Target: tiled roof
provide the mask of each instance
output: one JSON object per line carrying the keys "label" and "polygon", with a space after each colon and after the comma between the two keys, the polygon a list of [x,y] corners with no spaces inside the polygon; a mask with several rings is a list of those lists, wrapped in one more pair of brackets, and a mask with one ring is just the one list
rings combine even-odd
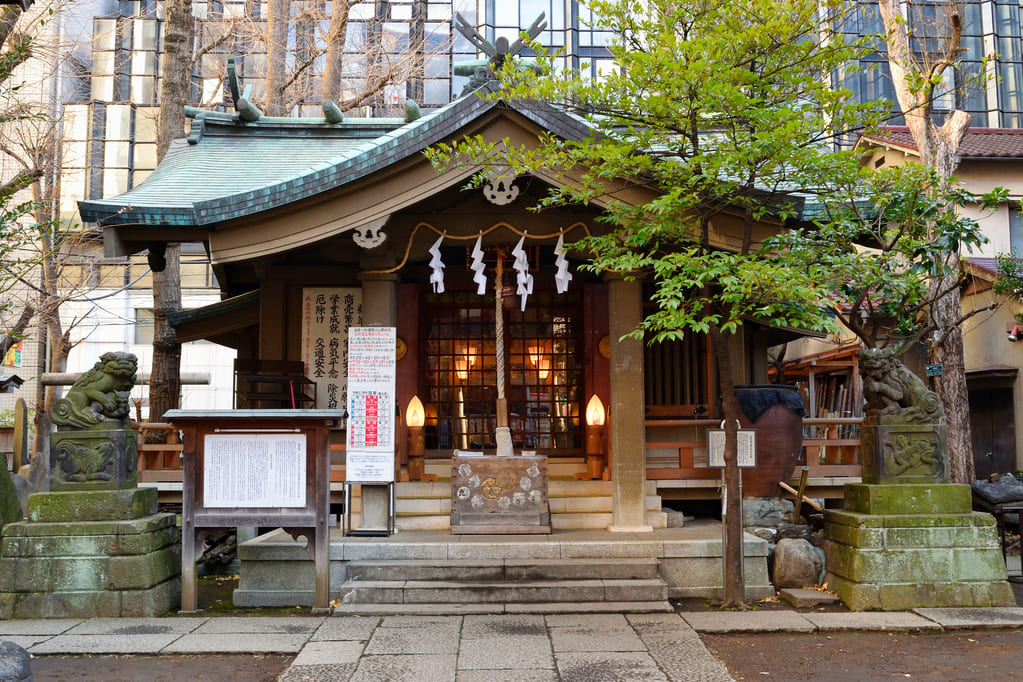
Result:
{"label": "tiled roof", "polygon": [[495,107],[512,108],[548,131],[568,139],[578,139],[590,133],[590,128],[580,119],[543,104],[487,101],[484,88],[411,122],[394,126],[369,140],[350,123],[330,124],[322,123],[282,124],[278,121],[247,124],[210,118],[204,121],[204,133],[195,145],[176,140],[164,160],[145,183],[119,196],[100,200],[81,201],[79,205],[83,220],[106,226],[136,224],[187,226],[206,226],[286,205],[344,185],[411,156],[448,137]]}
{"label": "tiled roof", "polygon": [[[1023,129],[989,128],[969,128],[960,147],[960,157],[965,159],[1023,158]],[[917,146],[907,126],[887,126],[875,134],[862,136],[857,144],[861,146],[872,143],[897,147],[914,154],[918,153]]]}
{"label": "tiled roof", "polygon": [[970,258],[963,259],[972,266],[991,274],[992,275],[998,275],[997,258],[977,257],[970,257]]}

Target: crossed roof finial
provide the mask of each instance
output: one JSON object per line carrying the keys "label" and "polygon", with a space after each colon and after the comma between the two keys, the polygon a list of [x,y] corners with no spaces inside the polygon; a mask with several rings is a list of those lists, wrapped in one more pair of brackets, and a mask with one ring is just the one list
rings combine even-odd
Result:
{"label": "crossed roof finial", "polygon": [[[526,45],[521,37],[510,44],[507,38],[502,36],[492,43],[482,36],[460,13],[456,13],[453,23],[454,28],[460,33],[481,52],[487,55],[491,73],[496,73],[501,67],[506,59],[517,56]],[[541,13],[526,31],[530,41],[534,39],[547,27],[545,13]]]}

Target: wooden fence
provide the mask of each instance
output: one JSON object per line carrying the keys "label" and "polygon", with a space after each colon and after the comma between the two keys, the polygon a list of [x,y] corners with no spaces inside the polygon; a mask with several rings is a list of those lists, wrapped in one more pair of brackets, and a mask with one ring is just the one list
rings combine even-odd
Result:
{"label": "wooden fence", "polygon": [[[720,479],[720,469],[707,468],[706,433],[708,428],[717,428],[721,421],[717,419],[666,419],[647,419],[646,466],[648,479],[657,480],[679,479],[683,480]],[[858,456],[859,442],[859,425],[863,422],[862,418],[825,417],[821,418],[803,418],[804,435],[799,466],[806,462],[809,477],[855,477],[861,475]]]}

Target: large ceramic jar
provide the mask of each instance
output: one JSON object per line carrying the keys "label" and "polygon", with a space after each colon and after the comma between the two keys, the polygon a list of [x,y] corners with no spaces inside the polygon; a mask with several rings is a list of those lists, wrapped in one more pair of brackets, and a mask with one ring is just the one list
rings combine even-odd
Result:
{"label": "large ceramic jar", "polygon": [[800,454],[802,443],[802,420],[805,413],[804,401],[795,386],[779,384],[741,385],[736,387],[740,415],[740,423],[743,428],[755,427],[757,431],[757,467],[752,469],[742,469],[743,497],[775,497],[780,495],[779,481],[789,482]]}

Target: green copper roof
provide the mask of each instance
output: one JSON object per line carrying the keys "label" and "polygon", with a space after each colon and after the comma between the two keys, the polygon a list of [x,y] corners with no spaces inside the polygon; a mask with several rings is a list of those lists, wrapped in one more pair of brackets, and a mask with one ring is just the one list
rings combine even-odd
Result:
{"label": "green copper roof", "polygon": [[155,172],[143,184],[119,196],[79,203],[82,220],[106,226],[141,224],[190,227],[208,226],[296,202],[351,182],[425,150],[429,146],[459,132],[468,123],[496,107],[512,108],[553,133],[574,139],[590,131],[580,119],[543,105],[487,101],[479,90],[406,124],[394,119],[345,121],[335,124],[306,119],[245,122],[218,114],[198,118],[201,131],[191,136],[195,143],[176,140]]}

